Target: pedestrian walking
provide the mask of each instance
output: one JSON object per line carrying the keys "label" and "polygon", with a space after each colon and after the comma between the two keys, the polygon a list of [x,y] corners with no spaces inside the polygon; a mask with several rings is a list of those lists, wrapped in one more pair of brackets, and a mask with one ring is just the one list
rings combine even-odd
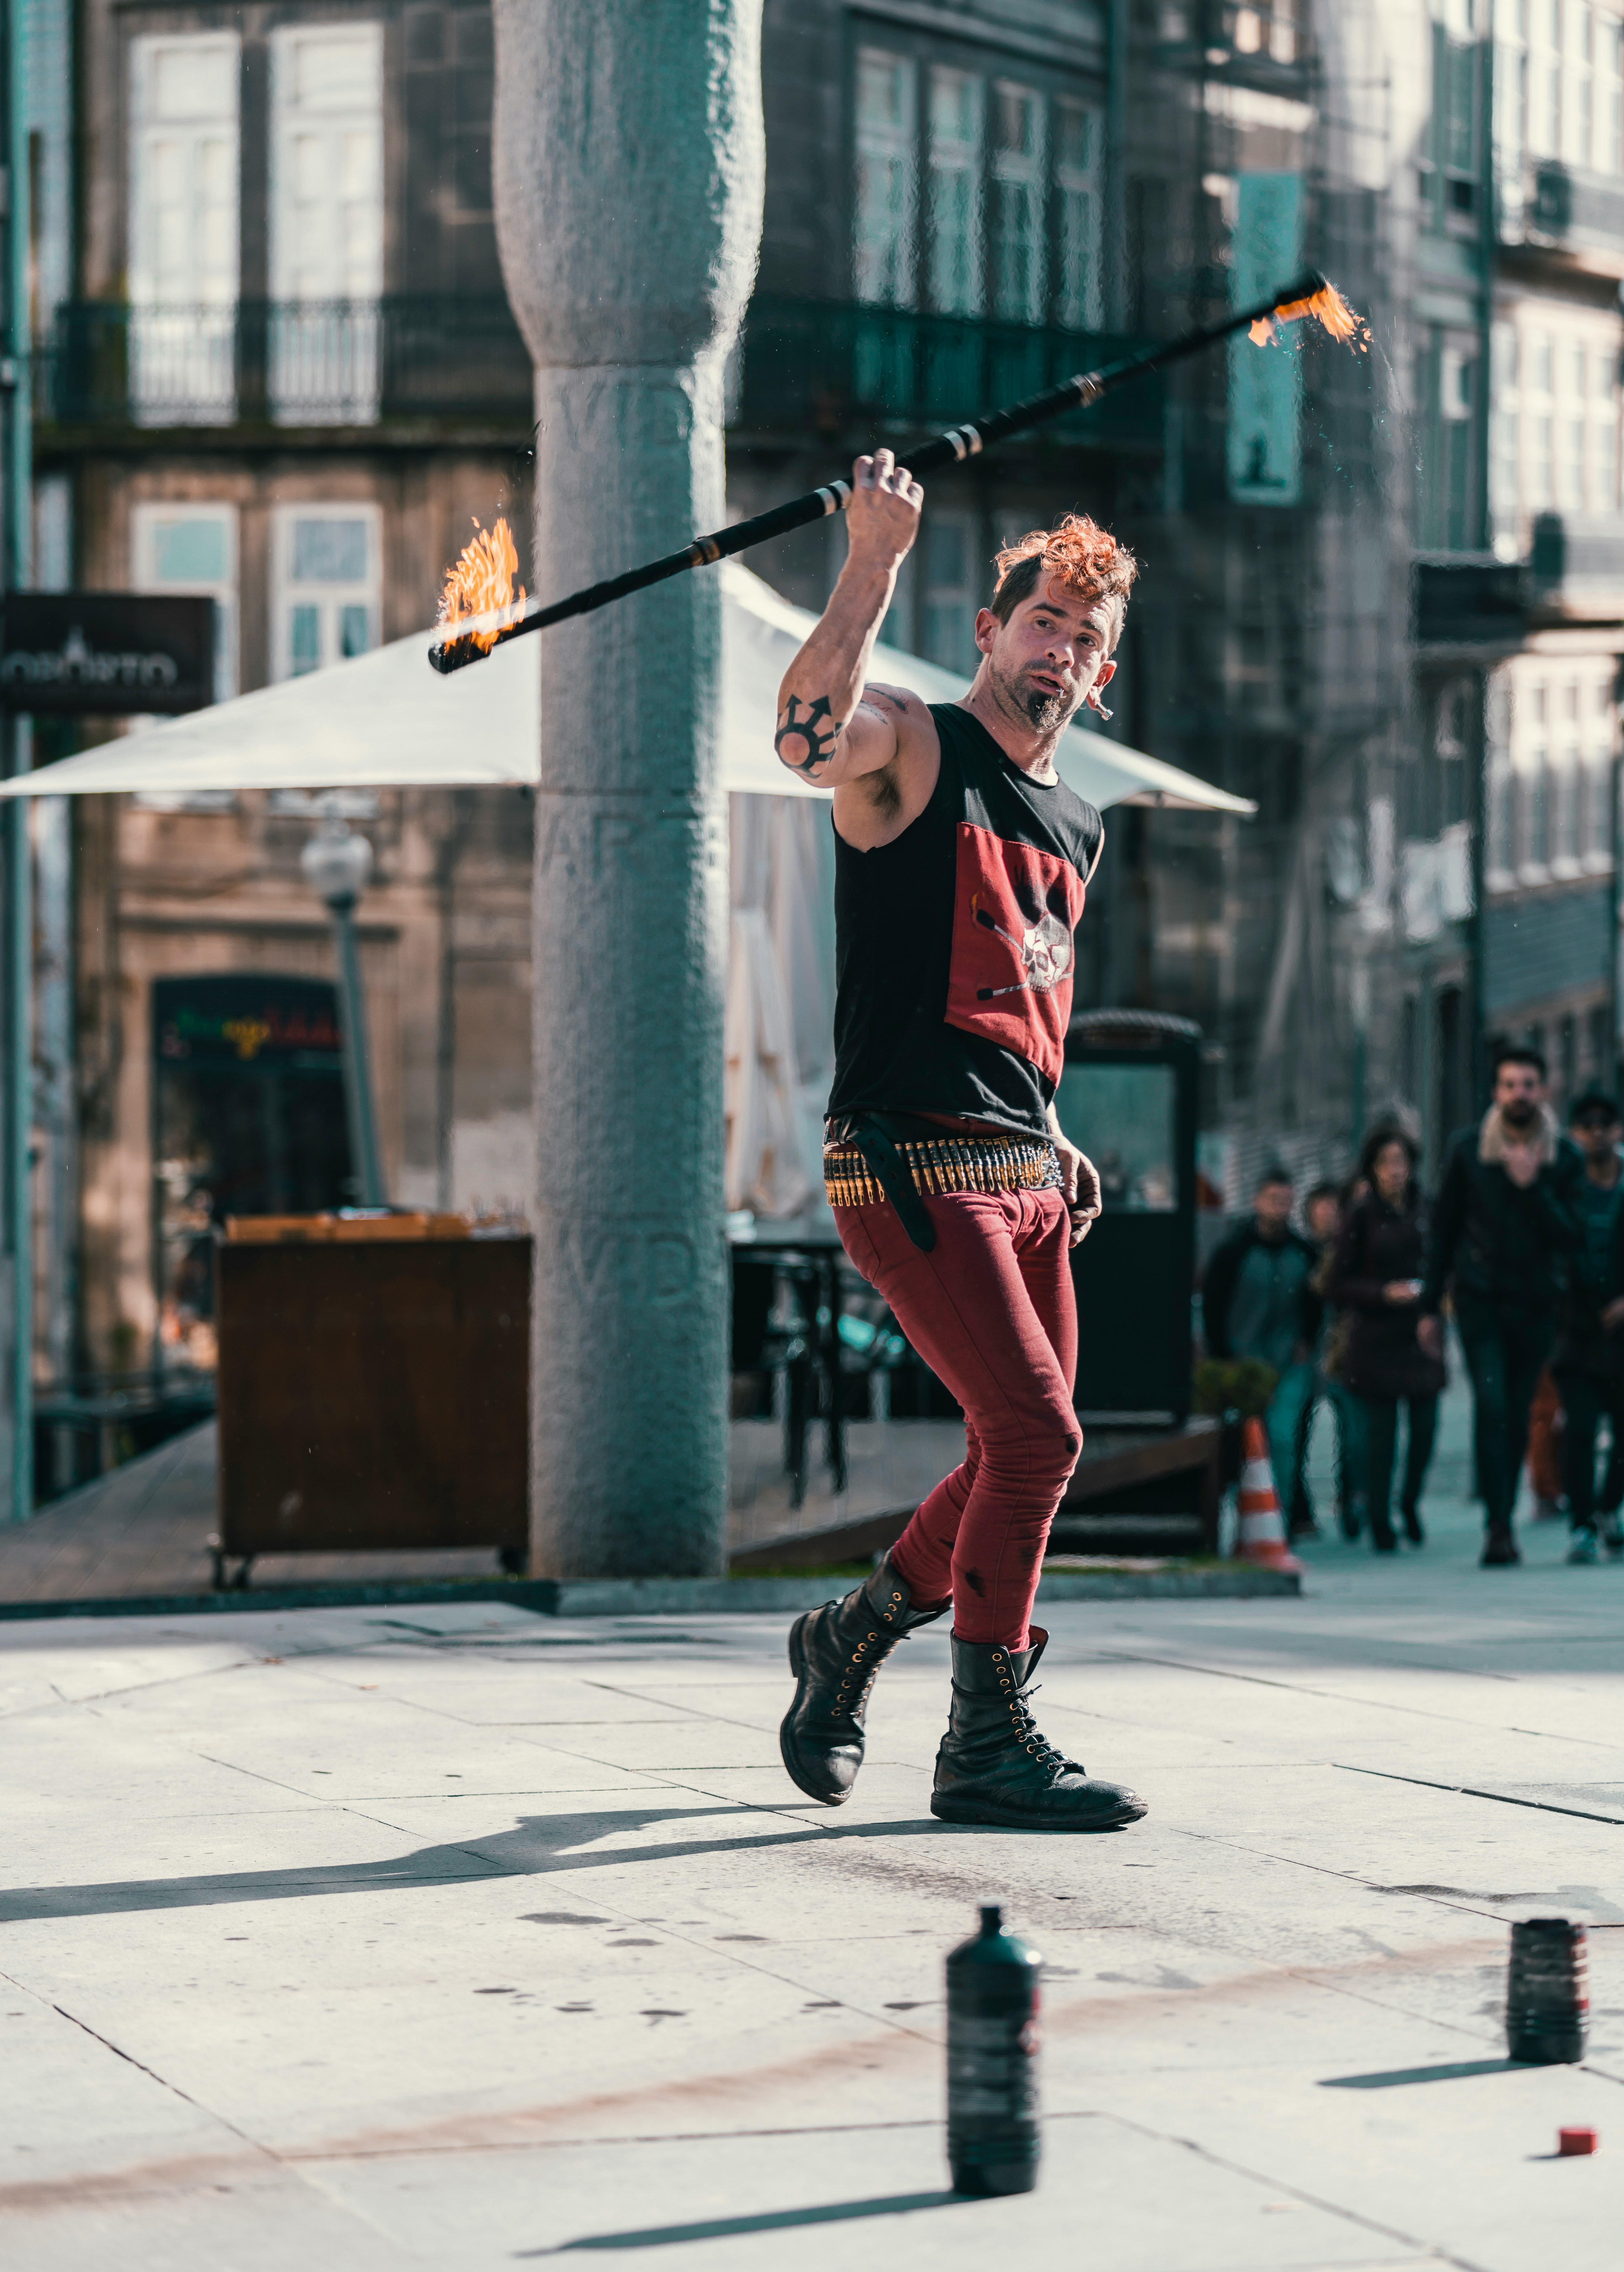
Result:
{"label": "pedestrian walking", "polygon": [[1264,1170],[1254,1193],[1252,1215],[1227,1235],[1209,1259],[1202,1290],[1204,1334],[1209,1356],[1224,1360],[1254,1359],[1269,1366],[1278,1377],[1264,1418],[1277,1488],[1287,1505],[1302,1424],[1317,1383],[1313,1355],[1320,1330],[1322,1304],[1313,1281],[1321,1259],[1317,1246],[1291,1226],[1293,1191],[1289,1172],[1277,1164]]}
{"label": "pedestrian walking", "polygon": [[1397,1551],[1390,1500],[1401,1406],[1406,1415],[1407,1443],[1399,1506],[1404,1535],[1414,1546],[1425,1543],[1419,1506],[1435,1436],[1438,1399],[1446,1383],[1441,1356],[1423,1348],[1418,1334],[1426,1229],[1416,1175],[1418,1152],[1413,1140],[1400,1127],[1384,1125],[1369,1132],[1361,1149],[1355,1183],[1366,1187],[1347,1213],[1328,1281],[1328,1297],[1345,1312],[1350,1320],[1342,1376],[1359,1404],[1365,1461],[1365,1492],[1372,1548],[1379,1553]]}
{"label": "pedestrian walking", "polygon": [[[1610,1557],[1624,1556],[1624,1527],[1618,1510],[1624,1498],[1624,1177],[1620,1158],[1620,1114],[1614,1099],[1593,1089],[1576,1099],[1569,1114],[1569,1134],[1583,1162],[1583,1175],[1575,1186],[1576,1213],[1583,1237],[1571,1260],[1552,1367],[1562,1401],[1561,1461],[1571,1533],[1568,1562],[1595,1563],[1604,1541]],[[1598,1506],[1596,1486],[1597,1438],[1604,1415],[1610,1424],[1612,1444],[1607,1476]]]}
{"label": "pedestrian walking", "polygon": [[920,522],[921,486],[882,449],[855,467],[847,560],[824,615],[784,676],[776,744],[782,762],[834,789],[837,983],[834,1074],[824,1150],[827,1192],[846,1252],[965,1410],[966,1452],[864,1586],[796,1621],[789,1642],[797,1693],[781,1727],[781,1756],[797,1787],[829,1805],[848,1797],[863,1760],[865,1700],[879,1665],[904,1633],[952,1609],[952,1701],[930,1805],[947,1820],[1084,1832],[1133,1822],[1146,1808],[1133,1790],[1090,1775],[1037,1732],[1028,1699],[1048,1635],[1029,1622],[1048,1529],[1081,1448],[1073,1394],[1078,1334],[1069,1253],[1100,1210],[1096,1170],[1060,1130],[1053,1102],[1071,1012],[1075,930],[1104,840],[1101,816],[1059,781],[1053,756],[1066,726],[1110,684],[1134,561],[1105,531],[1074,515],[999,552],[998,586],[974,623],[981,667],[959,703],[928,706],[903,687],[865,684],[866,665]]}
{"label": "pedestrian walking", "polygon": [[1553,1344],[1562,1265],[1579,1240],[1571,1200],[1581,1169],[1575,1149],[1562,1139],[1545,1096],[1546,1067],[1540,1053],[1528,1046],[1508,1046],[1495,1054],[1491,1103],[1480,1124],[1451,1138],[1432,1225],[1420,1307],[1420,1344],[1434,1358],[1442,1358],[1441,1304],[1452,1289],[1456,1319],[1473,1386],[1475,1458],[1478,1493],[1485,1506],[1484,1566],[1509,1566],[1522,1560],[1514,1531],[1514,1513],[1536,1386]]}
{"label": "pedestrian walking", "polygon": [[1338,1528],[1350,1542],[1360,1536],[1366,1517],[1361,1409],[1346,1381],[1344,1367],[1350,1319],[1326,1296],[1346,1210],[1343,1186],[1323,1181],[1310,1191],[1302,1207],[1305,1224],[1321,1258],[1311,1283],[1323,1303],[1321,1330],[1314,1355],[1315,1382],[1298,1431],[1291,1528],[1293,1536],[1312,1536],[1318,1528],[1306,1473],[1314,1412],[1321,1400],[1330,1407],[1333,1421]]}

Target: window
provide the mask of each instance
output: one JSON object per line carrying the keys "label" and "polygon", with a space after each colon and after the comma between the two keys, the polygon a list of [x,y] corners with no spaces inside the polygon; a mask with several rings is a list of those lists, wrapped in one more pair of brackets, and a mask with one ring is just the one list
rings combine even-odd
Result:
{"label": "window", "polygon": [[[856,76],[853,295],[866,305],[1081,330],[1098,329],[1102,314],[1102,112],[1079,95],[1048,93],[878,48],[858,50]],[[881,367],[887,354],[909,348],[906,327],[891,326],[892,348],[882,352],[873,326],[859,336],[867,362],[857,389],[864,400],[894,401]],[[930,349],[937,362],[957,351],[948,334],[938,333]]]}
{"label": "window", "polygon": [[1225,10],[1226,30],[1236,52],[1244,55],[1268,55],[1275,63],[1289,64],[1298,60],[1297,0],[1254,0],[1254,4]]}
{"label": "window", "polygon": [[[1477,361],[1463,348],[1443,345],[1439,355],[1440,467],[1443,479],[1443,496],[1434,503],[1433,539],[1452,551],[1470,548],[1472,543],[1472,497],[1475,487],[1472,474],[1473,404],[1477,384]],[[1438,504],[1443,507],[1441,530],[1436,527]]]}
{"label": "window", "polygon": [[1101,113],[1079,102],[1062,101],[1055,108],[1059,228],[1059,320],[1065,328],[1081,331],[1097,329],[1101,323],[1099,151],[1101,139]]}
{"label": "window", "polygon": [[1566,382],[1560,425],[1561,451],[1559,504],[1568,512],[1583,511],[1586,503],[1585,475],[1589,402],[1587,392],[1588,360],[1583,346],[1570,348],[1565,352]]}
{"label": "window", "polygon": [[295,677],[365,653],[378,643],[381,591],[381,544],[377,507],[305,505],[280,507],[275,522],[273,677]]}
{"label": "window", "polygon": [[1494,324],[1493,337],[1493,384],[1492,438],[1491,499],[1498,550],[1502,536],[1508,538],[1508,555],[1515,559],[1518,549],[1515,534],[1519,503],[1519,423],[1517,334],[1514,325],[1502,321]]}
{"label": "window", "polygon": [[1562,90],[1561,45],[1561,11],[1565,0],[1531,0],[1529,46],[1529,93],[1527,145],[1530,155],[1537,160],[1559,156]]}
{"label": "window", "polygon": [[930,75],[929,148],[929,296],[931,307],[941,313],[977,316],[982,310],[982,244],[983,82],[962,72],[933,68]]}
{"label": "window", "polygon": [[1490,775],[1488,803],[1488,841],[1486,864],[1488,873],[1508,880],[1514,870],[1515,852],[1515,839],[1516,777],[1508,765],[1497,764]]}
{"label": "window", "polygon": [[378,299],[383,289],[382,88],[381,26],[284,28],[273,38],[271,291],[276,308],[270,345],[272,400],[279,418],[303,422],[371,422],[378,416]]}
{"label": "window", "polygon": [[1511,10],[1498,11],[1493,62],[1494,134],[1499,168],[1515,198],[1520,194],[1520,182],[1525,157],[1530,82],[1526,8],[1520,13]]}
{"label": "window", "polygon": [[142,424],[228,422],[235,409],[235,307],[238,288],[238,42],[235,34],[208,34],[136,38],[131,50],[129,295],[131,303],[129,387],[134,415]]}
{"label": "window", "polygon": [[[1615,320],[1540,302],[1526,303],[1527,327],[1501,348],[1497,325],[1497,364],[1493,428],[1496,542],[1512,527],[1507,503],[1513,487],[1511,462],[1515,440],[1521,460],[1515,483],[1521,515],[1530,516],[1557,509],[1566,514],[1613,514],[1620,507],[1619,378],[1620,329]],[[1529,530],[1521,525],[1515,532],[1525,546]],[[1507,546],[1508,557],[1522,546]]]}
{"label": "window", "polygon": [[1598,169],[1613,173],[1624,172],[1624,26],[1613,16],[1598,12],[1597,22],[1597,86],[1595,164]]}
{"label": "window", "polygon": [[1587,769],[1587,797],[1583,850],[1591,865],[1609,864],[1612,850],[1610,823],[1610,793],[1612,773],[1611,759],[1605,756],[1592,759]]}
{"label": "window", "polygon": [[237,692],[237,512],[231,503],[142,503],[131,508],[131,586],[136,591],[211,597],[216,604],[214,699],[226,700]]}
{"label": "window", "polygon": [[1547,865],[1550,855],[1549,818],[1549,768],[1543,751],[1538,751],[1525,778],[1527,821],[1524,847],[1525,863],[1541,869]]}
{"label": "window", "polygon": [[1590,4],[1590,0],[1504,0],[1496,11],[1496,129],[1501,173],[1515,181],[1525,157],[1538,161],[1557,160],[1570,167],[1616,174],[1624,169],[1624,70],[1618,4]]}
{"label": "window", "polygon": [[1553,826],[1552,857],[1554,862],[1576,868],[1581,848],[1583,780],[1576,751],[1565,752],[1565,761],[1553,770],[1552,787]]}
{"label": "window", "polygon": [[865,48],[858,56],[857,114],[856,293],[859,302],[904,308],[914,304],[914,69],[908,58]]}
{"label": "window", "polygon": [[1550,509],[1555,495],[1554,425],[1553,397],[1553,348],[1549,334],[1535,333],[1528,352],[1525,407],[1530,414],[1524,425],[1530,452],[1528,471],[1527,504],[1535,512]]}
{"label": "window", "polygon": [[1561,155],[1573,166],[1588,167],[1591,161],[1592,107],[1592,10],[1586,0],[1564,0],[1561,141]]}
{"label": "window", "polygon": [[1031,325],[1041,324],[1045,313],[1044,198],[1044,159],[1041,98],[1030,91],[999,81],[992,93],[992,249],[993,313],[1003,319]]}
{"label": "window", "polygon": [[1609,514],[1618,509],[1617,385],[1618,348],[1616,342],[1595,348],[1590,358],[1591,377],[1590,407],[1591,482],[1587,509]]}

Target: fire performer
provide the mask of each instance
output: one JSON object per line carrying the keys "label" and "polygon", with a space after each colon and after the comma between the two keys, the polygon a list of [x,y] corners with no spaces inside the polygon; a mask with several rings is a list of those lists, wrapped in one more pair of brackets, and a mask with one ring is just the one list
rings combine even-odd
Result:
{"label": "fire performer", "polygon": [[1059,737],[1085,702],[1102,709],[1136,563],[1093,521],[1073,516],[999,554],[998,587],[974,626],[982,663],[960,703],[928,706],[903,688],[865,684],[866,666],[921,517],[922,486],[884,450],[857,460],[849,512],[849,554],[826,611],[782,681],[776,746],[786,766],[834,791],[837,939],[836,1065],[824,1152],[828,1193],[845,1251],[966,1412],[966,1459],[924,1500],[902,1536],[864,1586],[797,1621],[789,1645],[797,1691],[780,1732],[784,1764],[803,1791],[832,1805],[848,1798],[862,1760],[866,1698],[880,1662],[909,1631],[953,1609],[951,1718],[938,1754],[931,1808],[947,1820],[1081,1832],[1126,1825],[1147,1811],[1134,1791],[1091,1775],[1037,1733],[1028,1696],[1048,1635],[1029,1622],[1045,1540],[1082,1442],[1072,1399],[1078,1334],[1068,1255],[1100,1210],[1096,1170],[1060,1130],[1053,1105],[1073,995],[1074,934],[1104,841],[1101,816],[1059,781],[1053,761]]}

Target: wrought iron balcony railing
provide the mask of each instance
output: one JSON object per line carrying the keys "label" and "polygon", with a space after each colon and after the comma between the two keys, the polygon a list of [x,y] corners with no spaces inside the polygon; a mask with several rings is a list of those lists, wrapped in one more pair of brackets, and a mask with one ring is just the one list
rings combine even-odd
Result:
{"label": "wrought iron balcony railing", "polygon": [[[1022,397],[1145,345],[1144,340],[762,294],[752,300],[745,317],[728,421],[734,430],[828,437],[956,422]],[[1037,447],[1058,443],[1139,450],[1160,449],[1164,427],[1160,376],[1153,376],[1042,430]]]}
{"label": "wrought iron balcony railing", "polygon": [[[462,420],[531,422],[533,386],[528,354],[505,299],[412,294],[363,301],[255,301],[181,306],[84,301],[62,304],[35,361],[34,416],[57,427],[207,428],[249,424],[369,426],[393,422]],[[745,314],[728,418],[734,430],[827,438],[954,422],[1018,399],[1143,344],[1140,340],[759,294]],[[1154,376],[1044,430],[1042,442],[1155,451],[1163,438],[1162,384]]]}
{"label": "wrought iron balcony railing", "polygon": [[410,294],[369,300],[234,303],[176,307],[86,301],[62,304],[35,364],[35,416],[57,426],[218,427],[243,423],[363,426],[399,420],[531,421],[533,386],[529,356],[505,298]]}

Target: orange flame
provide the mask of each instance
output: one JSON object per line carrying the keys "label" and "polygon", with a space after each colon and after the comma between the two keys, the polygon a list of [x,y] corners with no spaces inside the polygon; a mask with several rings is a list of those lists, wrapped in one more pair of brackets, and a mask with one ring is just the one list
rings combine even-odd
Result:
{"label": "orange flame", "polygon": [[1266,346],[1275,338],[1275,324],[1285,325],[1306,318],[1317,322],[1332,340],[1354,346],[1360,353],[1367,351],[1370,336],[1367,325],[1334,286],[1328,283],[1308,298],[1276,307],[1271,318],[1260,318],[1249,326],[1249,337],[1255,345]]}
{"label": "orange flame", "polygon": [[[500,612],[509,617],[522,608],[526,596],[522,585],[514,595],[513,579],[519,564],[516,549],[505,518],[498,518],[493,527],[487,531],[475,519],[475,534],[447,573],[438,617],[438,626],[451,632],[472,618]],[[483,653],[489,653],[496,643],[499,624],[467,633]]]}

